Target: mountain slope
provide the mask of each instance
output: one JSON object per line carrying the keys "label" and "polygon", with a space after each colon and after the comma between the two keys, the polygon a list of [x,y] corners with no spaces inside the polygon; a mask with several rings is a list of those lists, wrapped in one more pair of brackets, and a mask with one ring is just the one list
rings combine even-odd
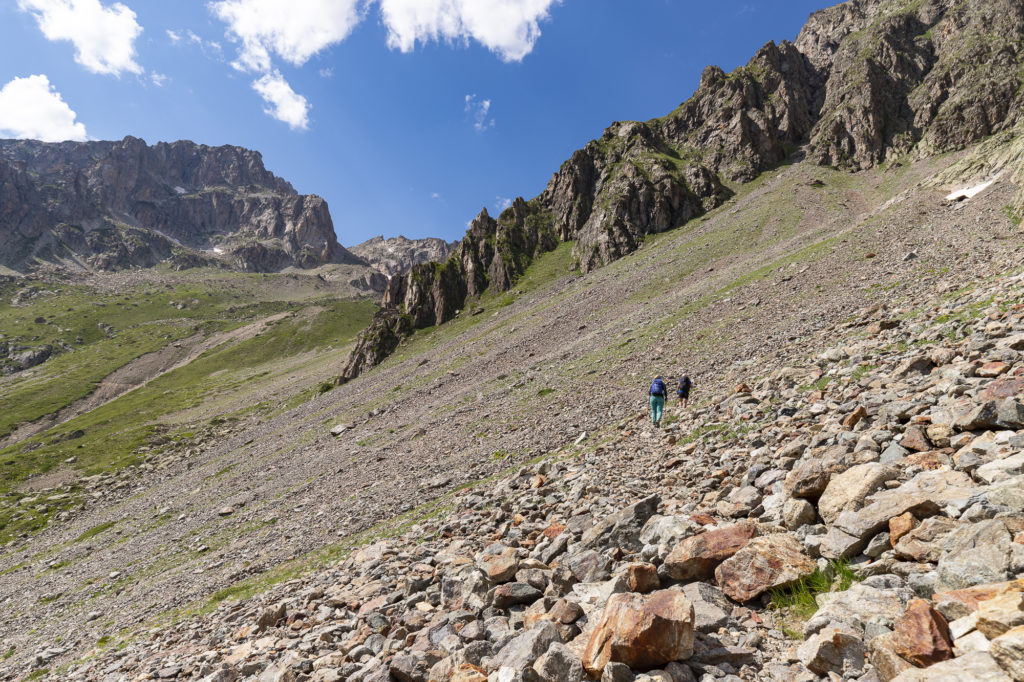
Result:
{"label": "mountain slope", "polygon": [[[52,671],[96,646],[116,641],[121,628],[154,627],[167,616],[205,610],[324,565],[387,528],[402,528],[444,508],[419,506],[452,490],[571,444],[584,431],[597,434],[640,411],[650,376],[685,369],[697,380],[699,400],[740,379],[748,380],[769,369],[802,363],[807,354],[834,344],[837,325],[853,322],[875,303],[895,317],[1019,262],[1017,232],[1002,210],[1018,189],[1003,179],[965,203],[947,204],[942,199],[953,186],[930,183],[957,158],[852,174],[804,163],[777,169],[744,186],[737,196],[688,228],[650,238],[638,251],[585,276],[563,273],[572,266],[571,244],[563,244],[531,264],[506,294],[485,292],[464,317],[415,334],[375,371],[308,401],[198,430],[180,445],[144,446],[126,469],[83,481],[74,464],[56,467],[67,479],[28,480],[10,500],[21,514],[58,507],[69,493],[86,503],[30,538],[14,539],[5,550],[1,599],[15,616],[0,634],[14,649],[9,669],[25,671],[34,653],[52,646],[65,650],[47,663]],[[8,457],[31,457],[33,443],[41,442],[51,463],[84,453],[64,437],[77,426],[69,423],[6,451]],[[307,362],[322,376],[336,352]],[[222,399],[233,394],[236,376],[220,388]],[[347,426],[336,438],[327,433],[335,425]],[[201,412],[217,413],[215,402]]]}
{"label": "mountain slope", "polygon": [[290,184],[265,170],[259,153],[232,146],[210,147],[185,141],[148,146],[140,139],[128,137],[119,142],[51,143],[17,140],[0,140],[0,240],[4,245],[0,265],[19,270],[38,262],[67,262],[102,270],[147,267],[167,259],[180,268],[206,263],[251,271],[275,271],[291,265],[307,268],[329,263],[357,263],[361,262],[338,244],[326,202],[314,195],[298,195]]}
{"label": "mountain slope", "polygon": [[[1016,130],[1024,115],[1024,8],[1013,0],[989,2],[856,0],[813,14],[794,43],[766,44],[748,64],[729,74],[714,66],[706,68],[695,94],[667,117],[646,122],[616,123],[563,164],[542,194],[526,203],[521,198],[495,221],[484,212],[474,220],[456,253],[441,266],[422,265],[391,283],[382,304],[391,311],[380,314],[343,369],[340,380],[346,382],[385,357],[403,332],[448,320],[485,289],[508,290],[530,261],[560,241],[572,241],[575,260],[585,273],[635,250],[645,236],[681,226],[727,199],[730,183],[747,181],[799,152],[820,164],[862,170],[909,155],[919,157],[954,151],[994,133]],[[400,314],[409,316],[406,325],[396,322]]]}
{"label": "mountain slope", "polygon": [[[665,562],[664,552],[613,544],[610,534],[583,548],[582,536],[623,507],[658,491],[667,516],[700,511],[699,523],[720,524],[742,512],[775,523],[777,507],[748,505],[751,479],[767,498],[797,460],[778,446],[804,440],[814,454],[857,433],[839,426],[863,393],[870,424],[905,395],[888,374],[891,364],[916,358],[918,346],[966,354],[949,378],[914,387],[915,401],[879,439],[891,442],[938,400],[966,400],[984,360],[996,361],[999,334],[1017,333],[1019,287],[1000,275],[1020,271],[1020,127],[944,153],[888,148],[877,165],[820,166],[809,141],[827,96],[816,54],[784,45],[766,47],[750,65],[729,76],[707,71],[702,93],[664,120],[615,124],[551,180],[559,190],[516,203],[497,219],[480,214],[452,258],[391,279],[385,307],[361,344],[379,366],[332,390],[322,382],[346,354],[348,330],[328,310],[293,310],[265,347],[259,336],[209,354],[189,372],[169,373],[79,423],[69,422],[6,443],[0,463],[19,472],[0,501],[5,534],[0,600],[10,617],[0,623],[0,676],[63,679],[166,677],[384,680],[426,678],[427,660],[490,668],[495,653],[539,614],[543,621],[553,601],[521,586],[495,603],[498,585],[478,580],[481,601],[454,611],[449,600],[491,541],[500,540],[529,562],[517,584],[569,585],[561,580],[569,555],[618,573],[634,560]],[[718,658],[695,660],[689,672],[721,677],[758,664],[790,663],[776,629],[756,627],[756,618],[784,627],[757,602],[722,602],[730,635],[699,638]],[[956,36],[956,4],[856,2],[817,14],[819,47],[832,60],[843,41],[860,39],[894,12],[942,10],[931,36]],[[640,426],[651,376],[682,371],[695,378],[696,418],[661,437]],[[109,445],[125,413],[149,418],[159,430]],[[541,561],[548,526],[565,522],[568,554]],[[587,597],[623,589],[597,571]],[[565,626],[594,625],[594,601]],[[587,267],[580,254],[617,254],[603,267]],[[947,194],[994,181],[963,201],[946,201]],[[579,470],[551,460],[564,454],[582,457]],[[354,554],[353,549],[394,536],[402,540]],[[913,464],[951,468],[941,454]],[[1017,356],[1004,355],[1004,372],[1019,371]],[[789,139],[803,140],[804,154],[787,151]],[[741,381],[754,389],[726,398]],[[686,157],[674,144],[702,148]],[[794,68],[811,81],[787,81]],[[885,577],[885,589],[910,589]],[[320,286],[312,272],[302,286]],[[691,450],[677,440],[706,443]],[[557,637],[575,641],[568,626]]]}

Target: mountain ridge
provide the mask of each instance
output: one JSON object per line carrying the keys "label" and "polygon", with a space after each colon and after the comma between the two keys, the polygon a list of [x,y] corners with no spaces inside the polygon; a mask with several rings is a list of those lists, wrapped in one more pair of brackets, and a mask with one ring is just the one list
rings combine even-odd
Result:
{"label": "mountain ridge", "polygon": [[129,136],[120,141],[46,143],[26,140],[0,140],[0,237],[7,247],[0,264],[18,271],[38,262],[60,262],[102,270],[149,267],[166,260],[179,269],[203,264],[257,272],[275,271],[292,266],[310,268],[329,263],[356,264],[363,262],[339,245],[326,201],[315,195],[299,195],[290,184],[264,168],[261,153],[228,145],[212,147],[185,141],[147,145],[143,140]]}
{"label": "mountain ridge", "polygon": [[[455,253],[444,263],[419,265],[389,284],[382,307],[340,374],[342,384],[377,363],[413,330],[448,321],[472,298],[488,288],[507,291],[529,262],[561,241],[572,241],[575,260],[584,273],[634,251],[646,236],[677,227],[721,203],[731,192],[727,183],[749,181],[759,173],[792,157],[800,145],[814,162],[855,170],[870,168],[916,149],[924,156],[960,149],[993,133],[1012,129],[1024,119],[1024,39],[1024,7],[1010,0],[971,4],[949,0],[855,0],[813,13],[794,42],[768,43],[745,65],[726,75],[718,66],[706,67],[694,95],[665,117],[645,122],[616,122],[564,162],[542,193],[529,201],[519,198],[494,221],[484,209],[471,224]],[[1013,203],[1024,207],[1024,194]]]}

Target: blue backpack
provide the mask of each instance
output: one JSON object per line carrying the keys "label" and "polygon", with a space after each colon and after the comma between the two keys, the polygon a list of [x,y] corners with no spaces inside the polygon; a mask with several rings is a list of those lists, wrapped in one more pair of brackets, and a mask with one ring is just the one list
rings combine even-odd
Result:
{"label": "blue backpack", "polygon": [[653,396],[666,396],[666,388],[664,382],[659,378],[655,378],[652,383],[649,394]]}

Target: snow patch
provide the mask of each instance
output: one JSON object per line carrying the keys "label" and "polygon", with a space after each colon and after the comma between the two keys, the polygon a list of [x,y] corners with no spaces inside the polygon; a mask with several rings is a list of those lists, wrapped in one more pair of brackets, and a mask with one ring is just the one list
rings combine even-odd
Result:
{"label": "snow patch", "polygon": [[188,193],[188,192],[189,191],[184,188],[179,186],[175,186],[174,189],[176,193],[180,195]]}
{"label": "snow patch", "polygon": [[999,176],[997,176],[985,182],[966,188],[955,190],[946,196],[946,201],[960,201],[972,198],[995,183]]}
{"label": "snow patch", "polygon": [[213,252],[217,254],[221,254],[224,253],[224,250],[218,247],[214,247],[213,250]]}

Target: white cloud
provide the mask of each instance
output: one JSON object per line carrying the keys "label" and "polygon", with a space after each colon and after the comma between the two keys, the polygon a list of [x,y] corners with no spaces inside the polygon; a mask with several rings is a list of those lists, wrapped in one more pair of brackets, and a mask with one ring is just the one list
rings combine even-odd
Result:
{"label": "white cloud", "polygon": [[15,78],[0,89],[0,135],[18,138],[38,139],[47,142],[55,142],[67,140],[86,140],[85,126],[80,122],[75,122],[76,114],[53,88],[46,75],[33,75],[23,78]]}
{"label": "white cloud", "polygon": [[73,43],[76,49],[75,61],[94,73],[119,75],[124,72],[141,74],[144,69],[135,61],[136,55],[134,41],[143,30],[136,20],[136,14],[124,4],[116,3],[106,7],[97,0],[17,0],[20,10],[32,13],[45,37],[50,41],[67,40]]}
{"label": "white cloud", "polygon": [[151,82],[158,87],[162,87],[169,79],[168,75],[155,72],[151,72],[149,75]]}
{"label": "white cloud", "polygon": [[561,0],[379,0],[383,21],[388,30],[388,46],[403,52],[411,52],[418,42],[423,43],[436,40],[468,42],[472,38],[507,61],[520,61],[531,52],[540,34],[539,23],[549,17],[549,9]]}
{"label": "white cloud", "polygon": [[296,93],[280,73],[276,70],[264,75],[253,83],[253,87],[269,106],[264,109],[265,113],[287,124],[293,129],[308,129],[308,120],[309,104],[305,97]]}
{"label": "white cloud", "polygon": [[437,192],[432,192],[430,196],[431,196],[432,199],[440,199],[441,197],[441,195]]}
{"label": "white cloud", "polygon": [[333,75],[333,67],[327,67],[319,69],[319,75],[323,78],[331,78]]}
{"label": "white cloud", "polygon": [[465,111],[471,115],[474,129],[478,132],[482,132],[489,128],[494,126],[495,122],[493,118],[488,118],[489,111],[491,106],[491,100],[487,99],[483,100],[478,100],[476,94],[467,94],[465,97]]}
{"label": "white cloud", "polygon": [[238,59],[232,64],[239,70],[267,73],[272,69],[271,55],[276,54],[288,62],[300,67],[313,55],[328,47],[345,39],[361,19],[359,8],[361,0],[260,0],[219,0],[210,4],[213,13],[228,25],[228,35],[242,44]]}
{"label": "white cloud", "polygon": [[510,207],[512,204],[512,199],[506,197],[496,196],[496,206],[499,213]]}
{"label": "white cloud", "polygon": [[169,29],[165,31],[170,41],[171,39],[172,44],[177,44],[181,39],[181,35],[178,33]]}

